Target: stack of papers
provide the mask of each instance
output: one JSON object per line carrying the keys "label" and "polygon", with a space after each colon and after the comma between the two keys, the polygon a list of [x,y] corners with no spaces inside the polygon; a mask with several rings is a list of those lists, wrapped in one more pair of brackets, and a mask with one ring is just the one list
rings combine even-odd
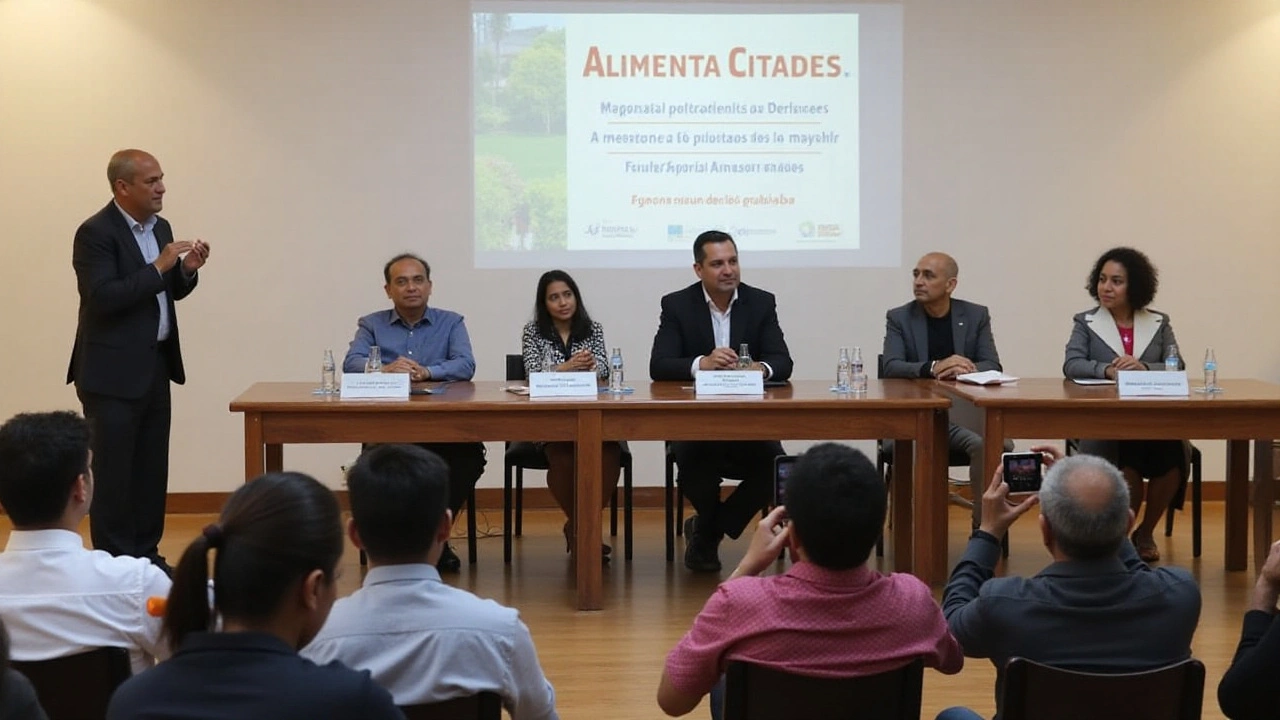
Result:
{"label": "stack of papers", "polygon": [[1019,378],[996,370],[963,374],[956,377],[957,381],[980,385],[994,385],[1016,383]]}

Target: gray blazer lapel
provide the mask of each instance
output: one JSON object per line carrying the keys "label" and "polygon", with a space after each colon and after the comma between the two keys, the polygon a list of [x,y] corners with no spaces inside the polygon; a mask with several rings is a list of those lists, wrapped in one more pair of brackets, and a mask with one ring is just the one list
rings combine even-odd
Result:
{"label": "gray blazer lapel", "polygon": [[972,359],[971,355],[967,350],[967,337],[970,321],[964,307],[953,300],[951,307],[952,328],[954,352],[959,355]]}
{"label": "gray blazer lapel", "polygon": [[1106,308],[1099,306],[1096,312],[1085,317],[1090,330],[1112,350],[1119,357],[1125,354],[1123,345],[1114,318]]}
{"label": "gray blazer lapel", "polygon": [[1134,356],[1140,358],[1145,354],[1148,347],[1160,332],[1162,321],[1161,316],[1144,309],[1134,312]]}
{"label": "gray blazer lapel", "polygon": [[930,359],[928,351],[928,334],[924,311],[917,302],[911,309],[910,325],[915,347],[917,361],[928,363]]}

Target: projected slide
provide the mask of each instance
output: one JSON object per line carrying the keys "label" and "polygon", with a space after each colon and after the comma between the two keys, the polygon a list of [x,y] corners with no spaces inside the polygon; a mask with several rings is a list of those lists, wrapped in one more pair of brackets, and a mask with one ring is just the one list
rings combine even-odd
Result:
{"label": "projected slide", "polygon": [[[897,28],[898,66],[889,103],[873,92],[869,101],[892,105],[889,161],[865,162],[863,63],[863,13],[687,14],[672,6],[669,12],[528,14],[485,12],[474,13],[475,233],[477,267],[632,267],[688,265],[692,240],[707,228],[729,231],[754,265],[895,265],[900,255],[900,15]],[[868,220],[866,182],[889,183],[892,208],[878,211],[891,222]]]}

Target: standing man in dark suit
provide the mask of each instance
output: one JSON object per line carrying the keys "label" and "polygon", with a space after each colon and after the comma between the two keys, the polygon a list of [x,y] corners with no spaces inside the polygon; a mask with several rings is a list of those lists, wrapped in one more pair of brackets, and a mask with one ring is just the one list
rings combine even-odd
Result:
{"label": "standing man in dark suit", "polygon": [[170,382],[185,383],[175,304],[196,288],[198,271],[209,258],[209,245],[201,240],[175,242],[170,224],[158,216],[165,191],[162,171],[156,159],[146,152],[132,149],[119,151],[110,158],[107,172],[114,199],[78,227],[73,243],[73,262],[80,299],[77,332],[66,381],[73,382],[92,430],[93,470],[97,485],[90,511],[93,547],[115,554],[148,558],[163,570],[170,571],[157,549],[163,530],[167,489],[170,419]]}
{"label": "standing man in dark suit", "polygon": [[[708,230],[697,237],[694,244],[694,270],[701,281],[662,298],[660,322],[651,351],[650,370],[652,380],[689,380],[698,371],[738,369],[739,356],[735,349],[746,343],[753,360],[749,368],[762,371],[766,380],[787,380],[794,367],[777,316],[774,294],[741,283],[736,243],[728,233]],[[698,512],[685,522],[686,549],[685,565],[693,571],[719,571],[718,545],[724,535],[736,539],[754,516],[771,498],[773,458],[784,453],[780,441],[698,441],[672,443],[681,490]],[[720,501],[720,480],[725,476],[743,480],[728,499]]]}
{"label": "standing man in dark suit", "polygon": [[[912,272],[914,300],[887,312],[885,335],[879,373],[881,378],[933,378],[953,381],[959,374],[1002,369],[991,328],[989,312],[986,307],[951,297],[958,283],[958,265],[951,256],[937,251],[923,255]],[[968,456],[971,486],[975,499],[973,506],[973,526],[977,527],[981,520],[981,504],[975,500],[982,488],[983,444],[981,435],[951,423],[948,430],[950,450],[962,452]]]}

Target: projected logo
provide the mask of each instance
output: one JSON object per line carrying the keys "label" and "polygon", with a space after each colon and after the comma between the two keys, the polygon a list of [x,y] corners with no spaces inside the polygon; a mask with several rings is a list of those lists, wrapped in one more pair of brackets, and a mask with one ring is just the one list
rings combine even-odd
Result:
{"label": "projected logo", "polygon": [[776,228],[760,228],[738,227],[731,227],[728,232],[736,239],[741,240],[756,237],[775,236],[779,233]]}
{"label": "projected logo", "polygon": [[667,226],[667,238],[669,242],[682,242],[684,239],[684,229],[683,225],[676,225],[672,224]]}
{"label": "projected logo", "polygon": [[841,225],[838,223],[820,223],[816,224],[809,221],[800,222],[798,229],[802,238],[836,238],[841,237],[842,233]]}
{"label": "projected logo", "polygon": [[602,222],[587,225],[584,230],[585,235],[592,238],[609,239],[633,239],[638,235],[639,226],[610,224]]}

